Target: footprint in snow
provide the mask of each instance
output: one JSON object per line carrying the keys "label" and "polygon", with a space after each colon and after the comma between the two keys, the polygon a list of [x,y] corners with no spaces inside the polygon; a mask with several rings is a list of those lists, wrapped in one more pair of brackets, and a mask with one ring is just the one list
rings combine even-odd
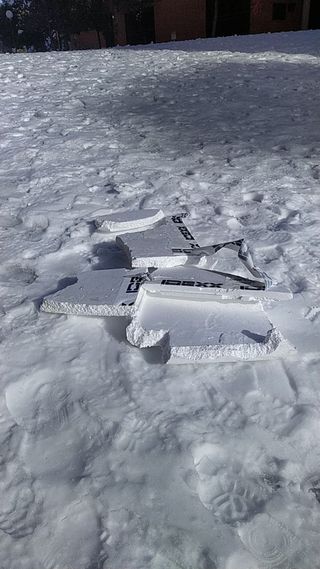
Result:
{"label": "footprint in snow", "polygon": [[19,286],[32,284],[38,277],[37,273],[31,267],[12,264],[12,265],[7,264],[0,268],[0,283],[4,286],[9,286],[12,284],[21,285]]}
{"label": "footprint in snow", "polygon": [[232,460],[225,449],[217,444],[204,443],[193,450],[194,463],[198,478],[196,485],[196,491],[204,507],[210,511],[223,522],[232,525],[240,521],[250,519],[255,513],[260,508],[268,501],[274,489],[266,477],[259,477],[250,473],[236,460]]}
{"label": "footprint in snow", "polygon": [[278,398],[268,395],[264,395],[262,398],[260,391],[252,391],[244,397],[243,404],[243,409],[249,420],[257,424],[263,428],[272,432],[280,436],[289,434],[290,431],[303,419],[303,415],[299,410],[296,405],[285,402]]}
{"label": "footprint in snow", "polygon": [[238,531],[240,539],[244,545],[257,561],[259,569],[292,569],[295,567],[294,560],[295,554],[300,545],[295,536],[282,524],[267,514],[257,514],[252,521],[242,526]]}
{"label": "footprint in snow", "polygon": [[316,166],[318,165],[311,167],[311,175],[314,180],[320,180],[320,166]]}
{"label": "footprint in snow", "polygon": [[216,569],[217,566],[215,562],[212,558],[211,552],[206,548],[195,542],[191,535],[176,532],[175,534],[172,534],[166,539],[164,544],[152,560],[151,569]]}
{"label": "footprint in snow", "polygon": [[320,455],[317,446],[312,446],[309,450],[303,461],[304,467],[305,475],[300,485],[300,489],[304,492],[312,496],[320,503]]}
{"label": "footprint in snow", "polygon": [[80,432],[76,425],[68,425],[63,430],[58,433],[46,434],[45,436],[26,433],[21,446],[21,452],[26,466],[35,479],[48,481],[55,484],[64,482],[75,483],[80,480],[84,472],[90,450],[90,445],[87,437]]}
{"label": "footprint in snow", "polygon": [[57,512],[56,517],[47,520],[47,523],[40,528],[32,543],[35,557],[39,562],[42,569],[65,569],[69,568],[84,569],[102,567],[104,559],[101,556],[101,543],[99,537],[99,519],[95,510],[94,506],[88,498],[84,497],[82,499],[66,504],[64,508]]}
{"label": "footprint in snow", "polygon": [[43,433],[58,429],[64,424],[68,422],[74,407],[74,403],[64,381],[60,381],[56,378],[54,373],[49,370],[40,370],[16,382],[9,384],[6,390],[5,398],[7,407],[16,424],[20,426],[30,433]]}
{"label": "footprint in snow", "polygon": [[202,408],[196,410],[192,415],[181,421],[179,428],[185,437],[189,433],[201,435],[211,432],[237,431],[239,428],[243,428],[247,420],[240,406],[234,401],[226,397],[211,387],[207,392],[208,404]]}
{"label": "footprint in snow", "polygon": [[135,412],[131,412],[126,416],[122,422],[119,430],[114,438],[113,445],[118,449],[124,451],[135,451],[139,453],[150,452],[159,446],[160,442],[158,430],[153,424],[148,422],[144,417],[138,417]]}
{"label": "footprint in snow", "polygon": [[47,230],[50,224],[47,216],[42,214],[35,214],[29,213],[22,216],[22,220],[24,228],[28,231],[28,240],[34,241],[38,241],[42,239],[43,235]]}
{"label": "footprint in snow", "polygon": [[319,503],[320,505],[320,471],[312,474],[311,474],[305,478],[301,484],[301,488],[303,491],[308,493],[314,496],[314,497]]}
{"label": "footprint in snow", "polygon": [[0,508],[0,529],[5,533],[13,537],[18,538],[32,534],[37,524],[40,511],[40,504],[36,499],[31,480],[25,471],[17,463],[8,463],[2,474],[0,484],[1,499]]}
{"label": "footprint in snow", "polygon": [[1,228],[7,230],[16,227],[22,223],[22,220],[17,216],[13,214],[7,213],[3,213],[1,214],[0,215],[0,224]]}

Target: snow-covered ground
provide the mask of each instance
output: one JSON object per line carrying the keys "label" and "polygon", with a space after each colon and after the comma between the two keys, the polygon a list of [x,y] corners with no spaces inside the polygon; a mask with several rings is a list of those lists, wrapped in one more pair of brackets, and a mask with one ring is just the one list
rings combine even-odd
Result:
{"label": "snow-covered ground", "polygon": [[[2,55],[0,59],[1,329],[0,566],[7,569],[314,569],[320,566],[320,153],[320,31],[190,42],[145,48],[66,53]],[[204,244],[244,236],[255,251],[257,263],[295,292],[291,303],[272,311],[273,319],[281,323],[283,309],[290,315],[281,329],[299,349],[295,360],[236,364],[160,366],[152,350],[141,351],[124,342],[124,324],[107,319],[54,316],[37,311],[43,296],[66,285],[80,271],[108,268],[115,258],[103,235],[93,231],[92,212],[160,206],[168,213],[189,211],[193,234]]]}

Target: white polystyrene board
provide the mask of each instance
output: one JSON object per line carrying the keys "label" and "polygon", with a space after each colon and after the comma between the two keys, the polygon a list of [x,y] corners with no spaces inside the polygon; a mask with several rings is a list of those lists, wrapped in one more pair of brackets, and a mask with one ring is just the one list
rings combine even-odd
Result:
{"label": "white polystyrene board", "polygon": [[165,218],[164,214],[162,210],[150,209],[151,210],[129,210],[113,213],[108,215],[100,216],[95,219],[95,224],[99,231],[114,233],[114,234],[126,232],[134,232],[144,230],[142,229],[152,227]]}
{"label": "white polystyrene board", "polygon": [[188,261],[188,251],[199,246],[193,236],[184,223],[185,214],[180,214],[169,217],[166,217],[163,222],[151,229],[137,233],[128,233],[118,236],[116,240],[117,244],[124,250],[131,261],[133,267],[168,267],[183,264]]}
{"label": "white polystyrene board", "polygon": [[192,257],[189,252],[190,261],[195,256],[196,262],[198,257],[200,258],[199,266],[202,268],[206,268],[212,270],[231,273],[239,276],[246,277],[250,277],[248,270],[241,261],[236,253],[232,249],[223,248],[213,255],[208,255],[204,254],[203,248],[200,247],[199,249],[195,250]]}
{"label": "white polystyrene board", "polygon": [[151,229],[133,234],[129,233],[118,235],[116,240],[119,247],[124,250],[133,267],[172,267],[189,263],[200,267],[210,259],[210,269],[223,272],[233,273],[244,278],[254,277],[257,286],[260,281],[264,288],[272,286],[272,281],[266,273],[255,266],[247,245],[243,239],[200,247],[184,222],[188,214],[178,214],[171,217],[167,217]]}
{"label": "white polystyrene board", "polygon": [[214,361],[261,360],[273,357],[281,357],[290,352],[290,348],[278,331],[273,328],[259,302],[251,303],[237,302],[230,300],[219,301],[208,295],[205,300],[177,297],[171,297],[164,294],[159,294],[153,283],[145,283],[140,289],[136,303],[134,317],[127,329],[127,338],[130,343],[141,348],[156,346],[160,346],[163,352],[164,360],[176,363],[199,361]]}
{"label": "white polystyrene board", "polygon": [[134,308],[134,304],[141,284],[145,281],[146,276],[143,272],[138,270],[115,269],[110,270],[90,271],[79,274],[77,282],[45,298],[41,306],[41,310],[47,312],[80,315],[103,316],[123,316],[132,315]]}
{"label": "white polystyrene board", "polygon": [[241,276],[245,276],[249,274],[268,288],[274,284],[272,280],[267,273],[255,265],[246,241],[242,238],[227,242],[222,242],[194,248],[189,251],[190,262],[194,259],[199,259],[198,264],[204,268],[207,263],[212,266],[207,266],[208,269],[213,269],[234,274]]}
{"label": "white polystyrene board", "polygon": [[159,268],[151,273],[151,281],[162,286],[166,291],[167,294],[173,294],[177,296],[196,295],[202,298],[205,293],[218,296],[222,298],[252,299],[269,300],[287,300],[293,297],[289,289],[281,285],[275,285],[265,290],[264,284],[255,280],[213,270],[208,270],[190,265],[185,265],[168,268]]}

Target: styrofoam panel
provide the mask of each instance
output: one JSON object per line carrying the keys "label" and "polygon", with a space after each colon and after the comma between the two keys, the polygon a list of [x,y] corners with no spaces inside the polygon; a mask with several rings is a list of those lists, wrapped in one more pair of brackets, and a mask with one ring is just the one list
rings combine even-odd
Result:
{"label": "styrofoam panel", "polygon": [[205,299],[194,298],[172,297],[165,294],[159,294],[159,287],[151,283],[145,283],[140,290],[136,304],[134,317],[127,329],[127,339],[134,345],[141,347],[161,346],[165,361],[181,362],[186,361],[229,361],[265,359],[290,351],[289,347],[279,332],[275,330],[268,319],[259,302],[252,303],[236,302],[229,300],[219,301],[207,295]]}
{"label": "styrofoam panel", "polygon": [[77,282],[45,298],[41,306],[41,310],[47,312],[80,315],[103,316],[123,316],[132,315],[134,308],[134,304],[140,287],[146,278],[146,274],[138,270],[116,269],[109,270],[90,271],[79,274]]}
{"label": "styrofoam panel", "polygon": [[151,209],[149,210],[145,210],[128,210],[98,217],[95,220],[95,224],[98,229],[103,232],[118,233],[140,231],[147,227],[151,227],[158,223],[165,218],[162,210]]}

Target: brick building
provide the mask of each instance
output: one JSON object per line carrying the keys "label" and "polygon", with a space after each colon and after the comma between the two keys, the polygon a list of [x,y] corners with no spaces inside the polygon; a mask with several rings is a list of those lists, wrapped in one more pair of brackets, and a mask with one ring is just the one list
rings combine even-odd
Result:
{"label": "brick building", "polygon": [[138,14],[113,11],[112,19],[112,38],[95,31],[81,33],[74,37],[73,47],[83,49],[104,47],[108,45],[145,44],[153,42],[161,42],[241,34],[288,31],[313,28],[320,28],[320,0],[154,0],[154,7],[149,7]]}
{"label": "brick building", "polygon": [[287,1],[260,0],[251,0],[250,21],[250,33],[277,32],[298,30],[302,28],[302,23],[304,0]]}

